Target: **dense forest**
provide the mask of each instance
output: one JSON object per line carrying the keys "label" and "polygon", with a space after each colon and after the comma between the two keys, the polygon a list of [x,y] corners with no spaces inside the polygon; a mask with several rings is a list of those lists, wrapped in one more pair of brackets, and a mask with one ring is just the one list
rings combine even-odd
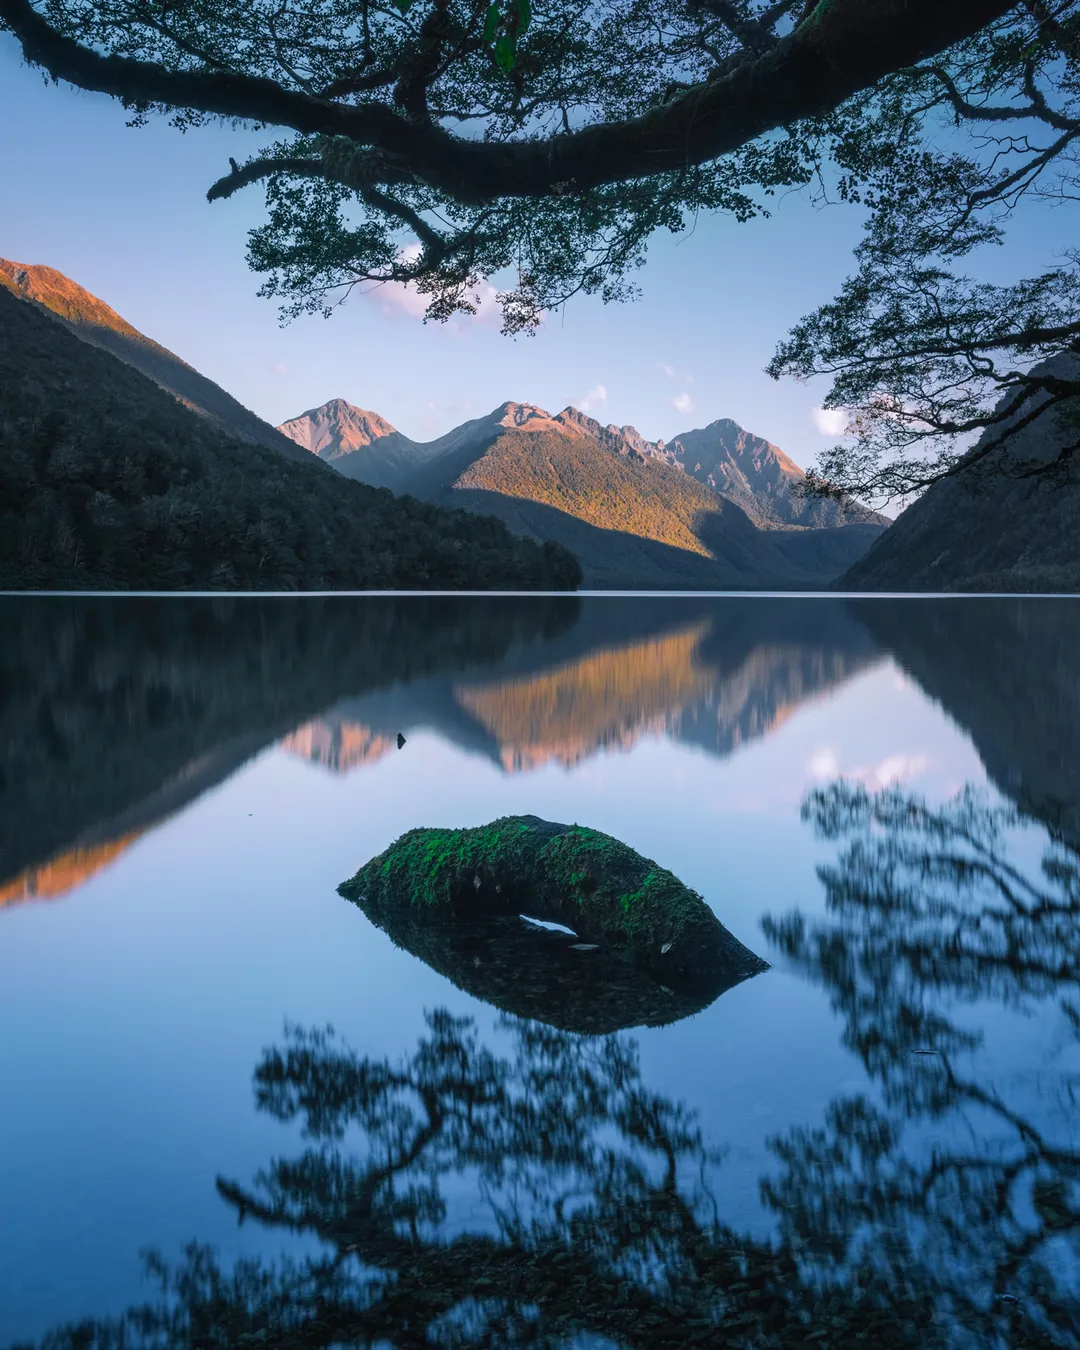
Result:
{"label": "dense forest", "polygon": [[345,480],[319,464],[295,464],[262,447],[229,439],[134,369],[80,340],[26,302],[0,289],[0,588],[13,589],[574,589],[581,580],[575,557],[559,545],[515,538],[495,519],[442,508]]}

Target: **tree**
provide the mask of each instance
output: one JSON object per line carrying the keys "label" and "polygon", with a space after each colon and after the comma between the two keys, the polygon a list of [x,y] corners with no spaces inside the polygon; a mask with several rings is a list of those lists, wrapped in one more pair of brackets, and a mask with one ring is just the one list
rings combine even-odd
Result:
{"label": "tree", "polygon": [[[286,134],[210,187],[211,200],[264,180],[270,214],[250,238],[249,259],[287,315],[330,308],[358,282],[410,282],[428,297],[430,318],[474,310],[481,278],[512,276],[500,296],[507,333],[533,329],[543,312],[584,291],[625,299],[654,230],[678,230],[701,209],[760,217],[777,189],[801,186],[867,207],[870,218],[855,273],[836,300],[804,319],[775,353],[770,373],[834,376],[826,407],[851,409],[850,440],[822,457],[814,489],[887,498],[909,494],[956,470],[974,435],[989,427],[975,458],[1000,470],[1014,427],[1057,415],[1080,390],[1074,371],[1038,370],[1040,357],[1078,348],[1076,255],[1069,253],[1051,270],[1004,287],[979,284],[948,269],[977,246],[1001,240],[1004,219],[1024,196],[1075,196],[1075,141],[1080,131],[1080,19],[1077,0],[599,0],[312,0],[302,6],[259,0],[0,0],[0,22],[49,76],[116,96],[140,119],[163,110],[181,127],[215,117],[254,123]],[[1068,467],[1074,448],[1068,435],[1057,468]]]}

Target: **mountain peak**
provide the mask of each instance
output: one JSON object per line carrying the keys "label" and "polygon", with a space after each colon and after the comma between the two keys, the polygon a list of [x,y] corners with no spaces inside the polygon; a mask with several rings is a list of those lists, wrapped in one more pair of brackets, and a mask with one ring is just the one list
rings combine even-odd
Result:
{"label": "mountain peak", "polygon": [[49,316],[82,341],[106,351],[155,382],[185,406],[217,425],[220,430],[247,442],[264,445],[291,459],[305,458],[295,446],[230,395],[169,350],[136,329],[106,303],[56,269],[41,264],[28,265],[0,258],[0,286]]}
{"label": "mountain peak", "polygon": [[404,440],[392,425],[378,414],[351,404],[343,398],[332,398],[323,404],[308,410],[281,425],[278,430],[294,442],[323,460],[334,461],[390,436]]}
{"label": "mountain peak", "polygon": [[573,406],[568,406],[560,412],[555,420],[565,428],[592,436],[608,449],[623,455],[629,454],[640,458],[658,457],[663,450],[663,442],[650,443],[631,425],[618,426],[614,424],[605,425]]}
{"label": "mountain peak", "polygon": [[490,419],[504,426],[522,426],[537,419],[548,421],[552,420],[549,413],[536,405],[525,402],[506,401],[492,412]]}
{"label": "mountain peak", "polygon": [[35,301],[59,317],[75,323],[91,324],[147,343],[151,342],[114,310],[83,287],[52,267],[39,264],[23,264],[0,257],[0,283],[24,297]]}
{"label": "mountain peak", "polygon": [[801,490],[807,474],[778,447],[729,418],[719,418],[701,428],[682,433],[672,439],[663,450],[662,457],[721,494],[738,503],[761,528],[790,527],[830,528],[854,523],[887,525],[888,521],[857,503],[805,496]]}

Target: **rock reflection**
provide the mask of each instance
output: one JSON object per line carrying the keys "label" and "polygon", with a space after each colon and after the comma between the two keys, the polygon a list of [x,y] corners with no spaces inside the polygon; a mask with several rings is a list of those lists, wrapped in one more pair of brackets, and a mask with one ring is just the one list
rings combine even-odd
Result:
{"label": "rock reflection", "polygon": [[[241,1219],[320,1240],[322,1255],[291,1264],[248,1261],[225,1273],[209,1249],[193,1246],[178,1269],[162,1268],[162,1299],[112,1323],[84,1323],[46,1338],[48,1350],[229,1346],[559,1346],[588,1335],[618,1346],[870,1346],[925,1350],[1074,1348],[1080,1338],[1080,1156],[1074,1136],[1080,1071],[1080,856],[1052,841],[1034,877],[1010,855],[1018,817],[969,793],[941,809],[894,791],[874,795],[842,783],[808,798],[804,814],[825,839],[842,844],[838,859],[821,870],[828,910],[821,920],[794,914],[769,926],[788,959],[827,988],[877,1096],[834,1100],[821,1128],[796,1130],[771,1142],[777,1165],[761,1184],[776,1230],[768,1241],[737,1231],[719,1213],[722,1164],[691,1113],[643,1084],[633,1040],[581,1037],[510,1017],[486,1044],[469,1021],[434,1012],[415,1052],[402,1062],[359,1057],[329,1031],[293,1031],[257,1065],[254,1087],[258,1107],[281,1122],[301,1125],[310,1144],[299,1158],[275,1161],[246,1185],[222,1178],[218,1191]],[[1057,1053],[1028,1080],[998,1083],[981,1065],[980,1036],[961,1016],[989,1002],[1057,1019]],[[464,1183],[483,1201],[483,1219],[466,1228],[454,1215],[450,1192]]]}

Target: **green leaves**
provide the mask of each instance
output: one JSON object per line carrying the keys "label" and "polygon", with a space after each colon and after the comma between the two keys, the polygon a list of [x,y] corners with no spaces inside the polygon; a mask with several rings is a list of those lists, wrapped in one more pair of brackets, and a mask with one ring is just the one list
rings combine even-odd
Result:
{"label": "green leaves", "polygon": [[505,73],[509,73],[514,67],[517,57],[517,40],[527,29],[531,23],[532,13],[530,0],[508,0],[505,12],[500,12],[499,5],[496,0],[487,9],[483,38],[484,45],[494,44],[493,56],[498,67]]}
{"label": "green leaves", "polygon": [[508,72],[514,67],[515,59],[514,39],[507,33],[503,31],[496,42],[494,52],[495,61],[503,71]]}

